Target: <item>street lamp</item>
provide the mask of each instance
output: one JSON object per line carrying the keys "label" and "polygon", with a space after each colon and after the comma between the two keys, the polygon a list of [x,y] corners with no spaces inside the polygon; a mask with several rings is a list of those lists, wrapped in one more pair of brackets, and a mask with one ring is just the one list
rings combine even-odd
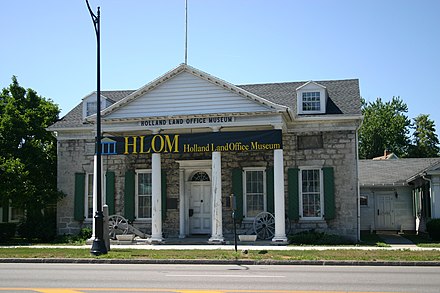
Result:
{"label": "street lamp", "polygon": [[101,148],[101,104],[100,97],[101,99],[100,80],[100,8],[98,6],[97,15],[94,14],[90,7],[88,0],[86,0],[86,3],[91,16],[95,31],[97,40],[97,99],[96,128],[95,155],[96,159],[96,174],[97,180],[95,180],[97,185],[96,190],[96,205],[97,209],[94,217],[95,229],[95,237],[92,244],[91,250],[91,254],[96,255],[107,254],[107,248],[103,236],[103,223],[104,217],[102,209],[102,191]]}

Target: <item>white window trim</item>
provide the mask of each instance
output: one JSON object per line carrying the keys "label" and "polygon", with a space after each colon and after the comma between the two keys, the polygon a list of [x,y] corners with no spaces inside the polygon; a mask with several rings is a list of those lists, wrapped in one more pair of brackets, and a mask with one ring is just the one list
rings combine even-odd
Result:
{"label": "white window trim", "polygon": [[256,217],[248,217],[247,214],[247,199],[246,180],[246,172],[249,171],[263,171],[263,210],[267,212],[267,184],[266,175],[267,177],[266,167],[246,167],[242,169],[244,173],[242,177],[243,195],[243,214],[244,220],[252,220]]}
{"label": "white window trim", "polygon": [[[93,177],[94,177],[93,173],[86,173],[85,177],[84,196],[84,217],[85,221],[89,221],[93,220],[94,216],[94,210],[93,205],[94,201],[93,194]],[[88,201],[88,189],[90,178],[91,176],[92,184],[92,218],[88,217],[88,208],[89,210]]]}
{"label": "white window trim", "polygon": [[151,218],[140,218],[138,214],[139,197],[138,176],[139,174],[143,174],[152,173],[152,169],[139,169],[135,171],[135,219],[138,221],[151,221]]}
{"label": "white window trim", "polygon": [[[92,216],[90,219],[88,216],[88,189],[89,177],[91,174],[92,185],[93,183],[94,177],[94,173],[87,173],[85,174],[84,199],[84,221],[89,222],[93,221],[95,214],[96,210],[94,206],[95,204],[95,199],[93,196],[93,188],[95,187],[92,187],[92,210],[93,208]],[[105,205],[106,203],[106,179],[105,172],[103,172],[102,191],[102,204]]]}
{"label": "white window trim", "polygon": [[[83,99],[82,106],[83,110],[82,108],[83,119],[85,119],[85,118],[93,115],[97,113],[95,113],[87,115],[87,103],[90,102],[95,102],[97,101],[96,97],[96,93],[93,93]],[[101,105],[101,111],[103,110],[112,104],[108,99],[101,95],[101,101],[100,99]]]}
{"label": "white window trim", "polygon": [[[360,197],[365,196],[367,199],[367,205],[361,205],[360,201],[359,203],[359,204],[361,208],[369,208],[370,206],[370,198],[369,194],[365,193],[361,193],[360,196]],[[360,198],[358,199],[360,200]]]}
{"label": "white window trim", "polygon": [[[297,110],[298,114],[325,114],[326,109],[327,99],[326,87],[323,86],[313,81],[308,82],[302,86],[296,89],[297,95]],[[320,110],[316,110],[312,111],[303,110],[303,102],[302,97],[303,93],[307,93],[305,92],[320,92]]]}
{"label": "white window trim", "polygon": [[[312,167],[300,167],[299,170],[299,176],[298,180],[299,184],[299,199],[300,215],[300,219],[304,221],[311,221],[324,220],[324,209],[325,211],[324,202],[324,180],[323,171],[322,167],[314,167],[310,166]],[[302,171],[305,170],[319,170],[320,182],[320,198],[321,216],[319,217],[304,217],[303,212],[303,201],[302,180]]]}
{"label": "white window trim", "polygon": [[13,208],[10,204],[9,208],[8,221],[10,223],[16,223],[20,222],[20,220],[26,217],[26,212],[27,211],[23,210],[22,218],[16,219],[12,219],[12,210]]}

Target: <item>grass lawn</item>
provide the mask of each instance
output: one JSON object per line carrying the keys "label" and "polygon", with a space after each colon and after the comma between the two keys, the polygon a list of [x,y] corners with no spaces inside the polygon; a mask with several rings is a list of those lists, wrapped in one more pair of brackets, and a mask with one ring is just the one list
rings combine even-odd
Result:
{"label": "grass lawn", "polygon": [[246,259],[251,260],[340,260],[363,261],[440,261],[440,251],[431,250],[427,251],[393,250],[348,250],[327,250],[323,251],[313,250],[276,251],[266,250],[249,251],[246,255],[240,251],[236,252],[232,250],[155,250],[129,249],[123,249],[113,248],[108,254],[97,257],[91,255],[89,249],[55,248],[38,248],[20,247],[18,248],[0,248],[0,258],[80,258],[127,259],[203,259],[226,260]]}

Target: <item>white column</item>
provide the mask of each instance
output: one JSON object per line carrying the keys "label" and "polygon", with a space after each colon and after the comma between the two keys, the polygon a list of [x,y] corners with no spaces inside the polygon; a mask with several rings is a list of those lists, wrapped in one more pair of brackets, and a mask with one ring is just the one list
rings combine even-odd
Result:
{"label": "white column", "polygon": [[221,198],[222,194],[221,181],[221,152],[213,152],[212,155],[212,201],[212,235],[208,242],[223,242],[224,238],[222,232],[222,202]]}
{"label": "white column", "polygon": [[[96,213],[97,209],[97,161],[97,157],[98,156],[94,155],[93,177],[93,191],[92,196],[93,200],[93,204],[92,225],[92,237],[89,239],[94,241],[95,237],[95,222],[94,217]],[[104,179],[102,177],[101,182],[102,186],[101,189],[102,193],[104,193],[104,189],[103,187],[104,183]],[[101,194],[102,198],[102,202],[104,205],[104,198],[103,194]],[[103,170],[102,165],[102,159],[101,162],[101,170]],[[101,175],[103,174],[101,171]]]}
{"label": "white column", "polygon": [[431,186],[431,217],[434,219],[440,218],[440,176],[435,176],[433,175],[430,182]]}
{"label": "white column", "polygon": [[162,233],[162,215],[161,192],[161,157],[160,153],[153,153],[152,156],[152,229],[151,242],[163,242]]}
{"label": "white column", "polygon": [[287,238],[285,232],[285,202],[284,179],[283,149],[275,149],[274,152],[274,194],[275,230],[275,234],[272,240],[274,242],[287,242]]}
{"label": "white column", "polygon": [[185,228],[185,216],[186,212],[185,205],[185,196],[184,198],[185,190],[185,170],[180,168],[179,173],[179,238],[184,238],[186,237]]}

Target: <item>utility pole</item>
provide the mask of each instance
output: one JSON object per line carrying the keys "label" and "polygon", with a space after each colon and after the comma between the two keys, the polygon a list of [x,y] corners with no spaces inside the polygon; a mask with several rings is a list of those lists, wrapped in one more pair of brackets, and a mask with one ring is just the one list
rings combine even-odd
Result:
{"label": "utility pole", "polygon": [[96,128],[95,153],[96,174],[97,180],[93,180],[97,183],[96,190],[96,205],[97,209],[94,217],[95,229],[95,238],[93,241],[90,253],[96,255],[107,254],[107,250],[103,236],[103,223],[104,217],[102,207],[102,185],[101,144],[101,100],[100,77],[100,7],[98,7],[96,16],[90,7],[88,0],[85,0],[92,19],[96,35],[97,43],[97,99]]}

